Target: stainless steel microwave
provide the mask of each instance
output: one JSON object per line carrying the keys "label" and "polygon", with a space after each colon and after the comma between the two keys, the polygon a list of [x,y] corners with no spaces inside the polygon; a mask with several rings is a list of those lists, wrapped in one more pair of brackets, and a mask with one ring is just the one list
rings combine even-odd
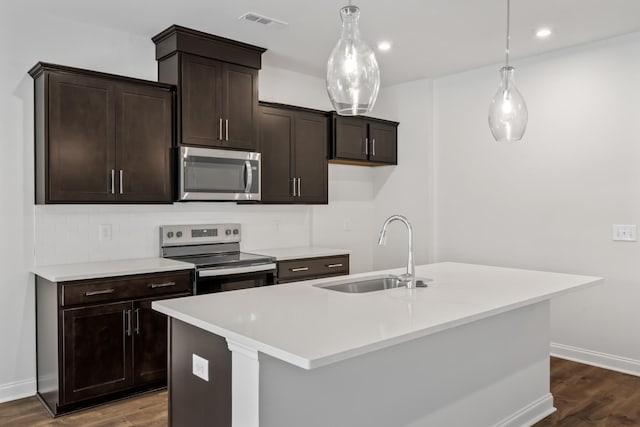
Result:
{"label": "stainless steel microwave", "polygon": [[261,194],[261,158],[261,153],[190,147],[184,147],[180,147],[179,185],[179,199],[184,201],[205,200],[234,201],[260,200]]}

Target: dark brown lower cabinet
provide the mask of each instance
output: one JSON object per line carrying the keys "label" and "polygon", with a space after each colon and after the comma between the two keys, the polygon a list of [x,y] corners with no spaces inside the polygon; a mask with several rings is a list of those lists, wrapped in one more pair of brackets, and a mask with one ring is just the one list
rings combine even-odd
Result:
{"label": "dark brown lower cabinet", "polygon": [[134,360],[133,367],[133,377],[136,384],[152,384],[158,382],[165,382],[167,377],[167,317],[161,313],[154,311],[151,307],[151,302],[157,299],[148,299],[135,302],[133,313],[135,320],[133,347]]}
{"label": "dark brown lower cabinet", "polygon": [[62,310],[63,348],[63,391],[64,401],[74,402],[126,389],[132,385],[131,360],[132,343],[128,336],[128,318],[131,311],[132,303],[128,302]]}
{"label": "dark brown lower cabinet", "polygon": [[280,261],[277,262],[277,283],[281,284],[290,282],[315,279],[349,274],[350,262],[350,254],[341,254],[341,255],[295,259]]}
{"label": "dark brown lower cabinet", "polygon": [[36,276],[38,396],[52,414],[57,415],[147,390],[165,387],[167,383],[167,317],[151,309],[151,303],[156,300],[191,295],[192,270],[178,272],[160,273],[66,282],[52,282]]}

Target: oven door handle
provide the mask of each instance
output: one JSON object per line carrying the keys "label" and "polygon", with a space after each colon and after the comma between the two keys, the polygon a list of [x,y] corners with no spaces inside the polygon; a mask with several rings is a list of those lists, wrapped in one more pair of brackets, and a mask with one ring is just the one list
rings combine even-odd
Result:
{"label": "oven door handle", "polygon": [[204,277],[225,276],[236,274],[250,273],[254,272],[271,271],[275,271],[276,267],[276,263],[271,263],[269,264],[252,265],[243,267],[229,268],[222,268],[206,270],[200,270],[198,273],[199,277],[204,278]]}
{"label": "oven door handle", "polygon": [[244,165],[245,183],[245,193],[249,193],[251,189],[253,181],[253,174],[252,170],[251,163],[250,161],[246,160]]}

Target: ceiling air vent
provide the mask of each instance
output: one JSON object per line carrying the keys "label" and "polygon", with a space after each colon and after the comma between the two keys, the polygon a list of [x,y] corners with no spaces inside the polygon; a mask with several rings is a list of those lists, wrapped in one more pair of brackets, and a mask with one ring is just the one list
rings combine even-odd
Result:
{"label": "ceiling air vent", "polygon": [[271,27],[282,28],[288,25],[288,23],[272,18],[252,12],[248,12],[239,17],[240,20],[244,20],[260,24]]}

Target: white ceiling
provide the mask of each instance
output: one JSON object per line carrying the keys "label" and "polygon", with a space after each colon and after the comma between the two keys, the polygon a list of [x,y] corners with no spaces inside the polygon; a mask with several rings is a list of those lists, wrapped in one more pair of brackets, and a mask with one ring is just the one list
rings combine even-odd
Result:
{"label": "white ceiling", "polygon": [[[338,11],[347,0],[20,0],[19,6],[73,20],[151,37],[173,23],[268,48],[264,58],[265,64],[323,77],[327,58],[338,38],[341,26]],[[361,33],[372,48],[382,39],[392,40],[392,51],[377,54],[384,86],[427,77],[436,77],[503,61],[505,37],[506,0],[353,0],[361,9]],[[640,0],[512,0],[512,58],[520,58],[640,30]],[[238,20],[239,16],[250,11],[288,22],[289,26],[280,29]],[[554,35],[546,41],[536,40],[533,35],[535,28],[546,24],[554,29]]]}

